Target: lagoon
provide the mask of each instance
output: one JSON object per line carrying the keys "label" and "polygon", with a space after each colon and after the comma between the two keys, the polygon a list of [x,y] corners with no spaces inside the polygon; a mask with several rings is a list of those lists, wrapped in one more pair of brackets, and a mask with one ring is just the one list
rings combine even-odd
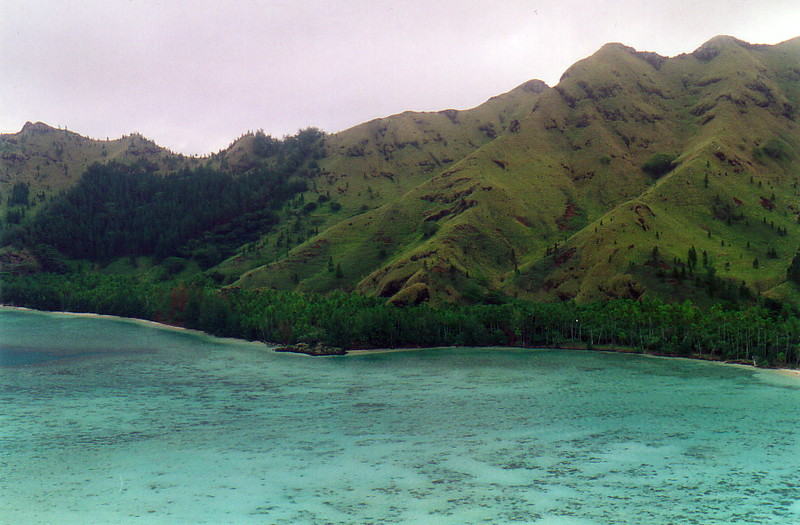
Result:
{"label": "lagoon", "polygon": [[800,521],[800,379],[782,373],[695,361],[582,351],[456,348],[319,358],[270,352],[263,344],[228,340],[126,320],[0,309],[0,523],[531,523],[554,524],[665,523],[796,523]]}

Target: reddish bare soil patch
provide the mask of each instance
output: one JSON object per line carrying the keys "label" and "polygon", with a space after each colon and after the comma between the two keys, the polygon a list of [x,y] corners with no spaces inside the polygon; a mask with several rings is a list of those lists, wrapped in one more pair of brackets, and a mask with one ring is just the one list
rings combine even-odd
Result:
{"label": "reddish bare soil patch", "polygon": [[575,205],[571,202],[568,202],[565,209],[563,216],[557,220],[556,219],[556,224],[560,230],[569,230],[569,223],[572,218],[578,215]]}
{"label": "reddish bare soil patch", "polygon": [[576,248],[574,247],[559,253],[554,257],[554,261],[556,266],[560,266],[572,258],[576,252]]}
{"label": "reddish bare soil patch", "polygon": [[514,219],[521,224],[526,227],[530,227],[531,225],[527,218],[517,215],[513,215]]}

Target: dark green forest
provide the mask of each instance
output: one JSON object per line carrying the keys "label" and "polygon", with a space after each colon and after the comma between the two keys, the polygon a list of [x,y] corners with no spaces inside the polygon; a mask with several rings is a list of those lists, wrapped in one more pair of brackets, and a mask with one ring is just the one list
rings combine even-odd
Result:
{"label": "dark green forest", "polygon": [[510,302],[505,304],[393,307],[379,299],[341,292],[322,295],[266,290],[219,289],[199,276],[190,282],[152,283],[129,277],[116,277],[92,273],[70,275],[69,280],[58,274],[40,274],[5,278],[0,294],[3,303],[40,309],[91,312],[141,318],[202,330],[212,334],[280,344],[320,342],[343,349],[454,346],[574,347],[593,349],[610,348],[657,354],[742,362],[755,365],[796,367],[800,362],[800,320],[795,312],[774,303],[734,306],[716,305],[703,310],[690,303],[667,304],[657,300],[620,300],[591,304]]}
{"label": "dark green forest", "polygon": [[262,134],[255,134],[253,147],[262,160],[244,173],[235,175],[225,170],[203,167],[163,176],[144,163],[129,165],[116,162],[90,165],[76,186],[53,200],[29,222],[6,232],[4,241],[22,246],[48,246],[69,257],[104,263],[120,257],[133,256],[154,256],[158,261],[170,256],[193,257],[205,268],[215,265],[241,245],[256,239],[279,221],[277,211],[291,198],[307,189],[307,179],[314,174],[314,159],[320,155],[321,132],[312,128],[280,141]]}

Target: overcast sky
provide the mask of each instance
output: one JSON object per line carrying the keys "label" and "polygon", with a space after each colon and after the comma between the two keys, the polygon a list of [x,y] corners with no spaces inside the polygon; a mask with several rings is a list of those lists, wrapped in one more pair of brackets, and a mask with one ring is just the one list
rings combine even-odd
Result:
{"label": "overcast sky", "polygon": [[222,149],[245,131],[261,129],[278,137],[312,125],[332,133],[374,118],[409,110],[467,109],[535,77],[553,86],[568,67],[608,42],[621,42],[639,49],[670,56],[692,51],[717,34],[728,34],[753,43],[777,43],[800,35],[800,0],[591,0],[413,0],[223,1],[197,0],[0,0],[0,133],[17,132],[26,121],[41,121],[96,138],[114,138],[136,131],[177,152],[202,155]]}

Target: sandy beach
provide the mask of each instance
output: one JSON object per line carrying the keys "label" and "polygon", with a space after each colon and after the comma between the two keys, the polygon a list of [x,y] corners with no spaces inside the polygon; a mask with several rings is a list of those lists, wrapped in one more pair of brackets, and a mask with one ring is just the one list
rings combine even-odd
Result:
{"label": "sandy beach", "polygon": [[410,352],[434,350],[449,348],[456,348],[454,347],[432,347],[428,348],[422,347],[417,348],[389,348],[369,349],[347,350],[347,355],[353,355],[353,356],[391,353],[404,352]]}
{"label": "sandy beach", "polygon": [[786,376],[795,378],[796,379],[800,379],[800,370],[796,369],[764,369],[767,370],[772,370]]}
{"label": "sandy beach", "polygon": [[[585,348],[560,348],[552,350],[570,350],[615,353],[629,353],[653,358],[664,359],[682,359],[690,361],[703,361],[720,365],[760,371],[772,371],[787,377],[800,380],[800,369],[787,369],[763,368],[752,365],[714,360],[653,354],[636,352],[630,350],[605,348],[601,349],[589,350]],[[404,352],[413,352],[429,350],[450,349],[458,347],[432,347],[430,348],[418,348],[370,349],[348,350],[346,355],[358,356]],[[500,347],[490,347],[500,350],[550,350],[550,348]]]}

